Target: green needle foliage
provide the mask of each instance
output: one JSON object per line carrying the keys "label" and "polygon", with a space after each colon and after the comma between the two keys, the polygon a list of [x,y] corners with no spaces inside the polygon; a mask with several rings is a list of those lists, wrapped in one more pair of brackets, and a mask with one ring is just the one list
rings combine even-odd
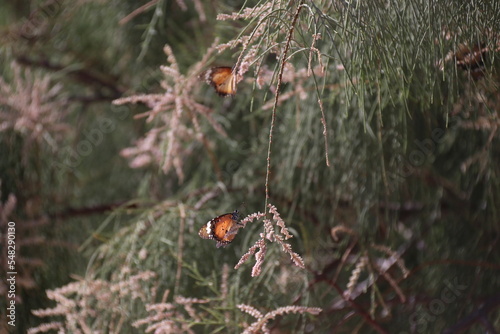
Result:
{"label": "green needle foliage", "polygon": [[[1,270],[7,273],[7,222],[16,222],[16,329],[2,313],[0,329],[23,332],[112,333],[334,333],[483,333],[500,327],[499,269],[500,205],[499,93],[500,5],[497,1],[228,1],[209,4],[199,1],[79,1],[72,5],[57,0],[0,5],[2,37],[0,72],[0,230],[2,238]],[[10,301],[7,283],[2,281],[0,305],[4,311]],[[218,85],[236,89],[225,98],[217,94]],[[214,75],[213,67],[229,67],[227,78]],[[216,242],[237,235],[227,247],[216,248]],[[214,241],[197,236],[201,227]],[[238,221],[232,220],[234,210],[241,212]]]}

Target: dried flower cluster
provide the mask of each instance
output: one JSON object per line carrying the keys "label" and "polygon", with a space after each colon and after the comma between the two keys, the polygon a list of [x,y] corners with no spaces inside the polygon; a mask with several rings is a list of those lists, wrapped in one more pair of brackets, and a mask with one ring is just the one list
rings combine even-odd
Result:
{"label": "dried flower cluster", "polygon": [[[174,297],[174,301],[168,303],[167,300],[171,290],[166,290],[160,302],[161,303],[150,303],[145,306],[150,315],[145,318],[135,321],[132,326],[138,328],[142,326],[147,325],[145,332],[158,334],[179,333],[195,333],[191,328],[194,323],[201,323],[206,320],[211,316],[204,310],[210,305],[205,305],[215,301],[212,299],[206,299],[188,298],[181,296]],[[229,267],[224,263],[220,290],[220,295],[216,300],[218,304],[221,299],[223,302],[223,307],[227,307],[228,280],[229,272]],[[224,317],[227,325],[230,320],[229,312],[225,312]],[[204,307],[195,307],[203,304],[206,306]]]}
{"label": "dried flower cluster", "polygon": [[[305,100],[308,96],[308,89],[305,87],[307,82],[310,80],[311,72],[308,68],[304,68],[296,69],[294,65],[287,62],[285,65],[285,69],[282,80],[283,83],[291,83],[291,90],[280,95],[278,101],[278,105],[288,100],[293,97],[297,97],[302,100]],[[271,83],[274,73],[267,66],[263,66],[260,70],[256,81],[259,87]],[[311,69],[315,76],[320,77],[325,76],[324,66],[318,65]],[[275,100],[270,100],[262,106],[262,110],[269,110],[273,108]],[[276,94],[276,88],[271,85],[271,91]]]}
{"label": "dried flower cluster", "polygon": [[[346,300],[353,300],[369,290],[376,282],[379,277],[383,277],[389,284],[398,296],[402,302],[406,302],[406,297],[398,284],[398,280],[394,279],[389,270],[395,263],[402,273],[403,279],[407,277],[409,273],[401,257],[408,246],[403,246],[397,251],[392,251],[389,247],[382,245],[372,244],[369,249],[358,255],[352,254],[353,250],[358,243],[359,239],[356,232],[344,226],[340,225],[331,229],[332,238],[337,242],[339,239],[338,234],[342,232],[350,235],[353,239],[350,245],[345,252],[341,259],[341,263],[337,272],[338,273],[346,263],[352,263],[354,267],[348,280],[347,286],[342,295],[333,301],[332,309],[343,309],[347,304]],[[360,282],[360,279],[363,272],[369,272],[368,278]],[[375,251],[384,253],[387,257],[378,257]],[[385,311],[389,311],[383,301],[380,300]]]}
{"label": "dried flower cluster", "polygon": [[199,83],[198,75],[208,66],[208,61],[215,51],[215,47],[211,47],[200,61],[192,66],[186,75],[180,73],[177,61],[170,47],[166,46],[164,50],[170,65],[160,67],[165,77],[161,84],[165,92],[161,94],[136,95],[115,100],[114,104],[120,105],[128,103],[143,103],[151,109],[135,118],[147,117],[147,122],[154,122],[155,126],[142,138],[138,140],[135,146],[122,150],[121,154],[130,160],[130,167],[136,168],[152,164],[159,165],[166,174],[173,168],[181,182],[184,180],[183,163],[194,150],[193,142],[201,142],[211,155],[211,148],[200,123],[199,116],[204,117],[216,132],[225,137],[226,133],[222,127],[211,115],[211,109],[195,101],[194,89]]}
{"label": "dried flower cluster", "polygon": [[46,323],[30,329],[29,334],[45,332],[51,329],[56,329],[61,332],[82,333],[90,333],[94,332],[93,328],[98,328],[107,333],[119,333],[124,321],[130,317],[120,305],[126,300],[133,301],[138,298],[145,304],[155,297],[156,290],[154,287],[150,290],[144,288],[157,275],[152,271],[145,271],[114,282],[105,281],[100,279],[92,280],[83,280],[71,283],[58,289],[46,291],[48,298],[58,303],[54,308],[37,310],[32,313],[39,317],[63,317],[62,321]]}
{"label": "dried flower cluster", "polygon": [[[220,52],[241,45],[242,51],[235,65],[235,72],[237,76],[237,82],[241,81],[244,74],[248,72],[249,68],[255,64],[264,60],[264,52],[272,52],[278,60],[284,53],[280,38],[289,32],[290,27],[282,24],[282,20],[289,21],[291,13],[282,9],[288,7],[288,3],[281,1],[265,2],[252,8],[246,8],[242,11],[229,14],[221,14],[217,15],[217,20],[257,20],[253,29],[237,38],[226,43],[218,45],[217,48]],[[312,35],[312,42],[309,47],[299,46],[305,50],[309,50],[307,67],[296,69],[290,62],[286,62],[284,74],[282,79],[282,83],[291,83],[292,91],[279,95],[279,104],[295,95],[304,100],[307,96],[307,91],[304,87],[306,80],[310,79],[313,71],[315,76],[321,77],[325,75],[325,68],[322,62],[321,53],[315,46],[317,40],[321,39],[321,34],[317,33]],[[268,84],[272,92],[276,94],[276,87],[270,85],[276,78],[276,73],[267,66],[261,63],[257,68],[255,81],[259,89]],[[273,108],[274,100],[265,104],[261,109],[266,110]],[[319,64],[312,69],[311,62],[315,54]],[[277,13],[283,13],[284,17],[275,20]],[[271,35],[269,31],[275,31]],[[247,80],[253,82],[252,78]]]}
{"label": "dried flower cluster", "polygon": [[297,313],[301,314],[308,313],[314,315],[318,315],[323,309],[315,307],[293,306],[289,306],[281,307],[265,314],[263,314],[255,308],[251,306],[242,304],[236,306],[242,311],[249,314],[253,317],[257,319],[255,322],[250,325],[244,330],[243,334],[262,333],[271,333],[270,329],[267,326],[267,322],[274,319],[278,316],[291,313]]}
{"label": "dried flower cluster", "polygon": [[355,268],[351,273],[347,286],[347,290],[344,291],[344,296],[346,299],[350,299],[354,288],[359,280],[361,273],[366,266],[368,262],[368,258],[367,256],[364,256],[360,257],[356,264]]}
{"label": "dried flower cluster", "polygon": [[[290,244],[284,241],[292,237],[279,213],[274,205],[268,204],[269,211],[272,215],[272,219],[263,219],[264,227],[264,232],[260,234],[260,238],[241,258],[234,268],[237,269],[253,255],[255,254],[256,262],[252,270],[252,277],[260,275],[264,261],[265,255],[267,251],[267,247],[266,240],[273,242],[277,242],[285,253],[289,254],[293,263],[300,268],[305,268],[303,260],[297,253],[293,252]],[[261,213],[255,213],[243,219],[241,223],[245,225],[248,222],[262,217],[265,215]],[[280,228],[279,232],[275,231],[275,225]]]}
{"label": "dried flower cluster", "polygon": [[69,128],[64,122],[64,118],[68,113],[68,105],[66,99],[62,93],[63,84],[53,84],[51,78],[47,75],[44,76],[34,73],[29,69],[21,70],[21,67],[15,62],[11,62],[12,76],[12,82],[5,78],[0,77],[0,131],[12,130],[20,134],[27,139],[24,148],[27,156],[27,151],[31,146],[35,142],[39,143],[43,141],[55,150],[58,142]]}
{"label": "dried flower cluster", "polygon": [[241,13],[235,12],[229,15],[227,14],[219,14],[217,17],[218,20],[251,20],[256,19],[258,21],[253,30],[247,34],[245,34],[236,39],[220,45],[216,48],[221,52],[228,48],[234,48],[240,44],[242,47],[242,51],[235,66],[237,75],[237,82],[239,82],[244,74],[248,71],[249,67],[253,64],[260,48],[263,47],[259,41],[270,26],[271,20],[268,19],[273,10],[279,9],[282,6],[281,1],[277,1],[275,2],[266,2],[262,5],[258,5],[252,8],[245,8]]}
{"label": "dried flower cluster", "polygon": [[206,313],[195,310],[194,305],[206,304],[211,301],[206,299],[187,298],[180,296],[175,297],[173,303],[167,303],[166,300],[170,291],[167,290],[160,303],[146,305],[146,310],[152,314],[152,315],[134,322],[131,326],[138,328],[144,325],[148,325],[144,333],[166,334],[171,333],[195,333],[191,328],[190,322],[201,322],[202,320],[201,315]]}
{"label": "dried flower cluster", "polygon": [[[256,20],[256,24],[237,38],[219,45],[217,39],[207,51],[203,59],[189,69],[187,74],[181,74],[175,56],[168,45],[164,50],[171,65],[160,67],[166,78],[162,83],[165,94],[136,95],[115,100],[114,104],[142,103],[150,107],[149,111],[135,117],[147,117],[147,122],[154,123],[154,127],[136,142],[134,146],[123,150],[121,154],[129,160],[131,168],[137,168],[149,165],[159,165],[165,173],[174,169],[181,182],[184,178],[183,163],[192,154],[195,148],[194,143],[201,142],[210,156],[211,154],[210,144],[202,129],[198,115],[203,116],[218,133],[225,136],[225,132],[221,125],[211,116],[211,109],[195,101],[193,90],[199,83],[198,75],[208,67],[208,61],[217,49],[220,53],[229,48],[241,47],[241,51],[234,67],[235,83],[240,82],[251,66],[255,66],[258,88],[268,84],[271,90],[276,93],[276,87],[271,85],[276,78],[275,72],[262,63],[266,52],[274,53],[277,58],[285,55],[280,39],[291,28],[281,23],[290,18],[291,13],[281,10],[288,7],[287,3],[280,1],[268,2],[230,14],[219,14],[217,20]],[[298,69],[286,61],[286,69],[281,80],[285,83],[291,83],[292,89],[279,97],[278,104],[297,95],[302,100],[307,96],[306,81],[310,80],[312,73],[316,76],[325,76],[325,71],[321,59],[321,53],[316,47],[316,42],[322,37],[318,32],[312,36],[311,44],[307,46],[300,46],[307,54],[309,61],[304,68]],[[276,101],[271,101],[263,105],[263,110],[271,109]],[[311,60],[315,55],[318,60],[318,66],[311,66]],[[215,171],[219,171],[216,162],[212,159]],[[284,16],[278,19],[272,14],[278,14]],[[183,9],[186,5],[181,1],[179,4]],[[322,115],[322,122],[326,123]],[[292,44],[297,44],[293,39]]]}

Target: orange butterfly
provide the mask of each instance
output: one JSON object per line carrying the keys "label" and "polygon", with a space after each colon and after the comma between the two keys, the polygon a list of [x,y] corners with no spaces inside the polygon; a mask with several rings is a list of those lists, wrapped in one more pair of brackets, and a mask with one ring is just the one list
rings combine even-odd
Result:
{"label": "orange butterfly", "polygon": [[207,83],[213,86],[218,94],[222,96],[232,95],[236,94],[236,76],[231,67],[214,67],[200,75]]}
{"label": "orange butterfly", "polygon": [[238,228],[239,213],[237,209],[232,213],[227,213],[214,218],[201,227],[198,234],[201,238],[206,239],[212,239],[216,240],[216,244],[217,248],[227,245],[232,242],[236,235]]}

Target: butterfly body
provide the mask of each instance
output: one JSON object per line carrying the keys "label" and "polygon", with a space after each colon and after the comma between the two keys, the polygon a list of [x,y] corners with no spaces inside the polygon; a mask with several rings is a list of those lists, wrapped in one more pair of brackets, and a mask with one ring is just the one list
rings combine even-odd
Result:
{"label": "butterfly body", "polygon": [[206,239],[212,239],[216,240],[216,244],[217,248],[227,245],[232,242],[236,235],[238,227],[239,212],[236,210],[232,213],[227,213],[214,218],[201,227],[198,234],[201,238]]}
{"label": "butterfly body", "polygon": [[231,67],[213,67],[201,75],[206,82],[214,87],[214,88],[219,95],[224,96],[232,95],[236,94],[236,76]]}

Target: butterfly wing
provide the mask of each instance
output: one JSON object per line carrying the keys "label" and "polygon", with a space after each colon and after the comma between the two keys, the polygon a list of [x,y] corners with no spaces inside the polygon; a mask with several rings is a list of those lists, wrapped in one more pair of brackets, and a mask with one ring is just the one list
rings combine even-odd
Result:
{"label": "butterfly wing", "polygon": [[211,220],[200,228],[199,233],[198,233],[201,238],[206,239],[213,239],[212,232],[212,221],[214,220]]}
{"label": "butterfly wing", "polygon": [[217,221],[215,226],[214,235],[214,239],[222,243],[229,243],[234,239],[235,235],[236,234],[232,234],[228,233],[234,225],[236,223],[232,218],[232,214],[227,214],[217,218]]}
{"label": "butterfly wing", "polygon": [[209,70],[205,72],[203,76],[206,82],[214,87],[217,93],[222,96],[232,95],[236,94],[236,81],[235,76],[231,67],[214,67]]}
{"label": "butterfly wing", "polygon": [[204,239],[213,239],[217,241],[216,246],[218,247],[225,246],[232,242],[236,235],[238,228],[237,224],[238,220],[238,212],[237,210],[234,212],[221,215],[213,219],[204,225],[202,227],[199,231],[199,236]]}

